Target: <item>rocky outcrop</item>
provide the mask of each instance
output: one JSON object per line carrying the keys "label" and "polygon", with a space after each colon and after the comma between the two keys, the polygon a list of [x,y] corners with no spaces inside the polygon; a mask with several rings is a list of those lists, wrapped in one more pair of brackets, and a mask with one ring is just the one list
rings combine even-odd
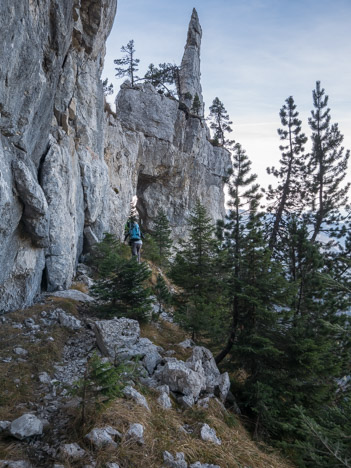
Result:
{"label": "rocky outcrop", "polygon": [[[122,235],[132,196],[138,195],[138,206],[145,228],[151,228],[159,206],[164,208],[170,220],[175,239],[186,236],[186,219],[198,198],[206,205],[213,220],[224,215],[224,199],[222,178],[229,166],[229,156],[226,151],[209,143],[209,131],[203,119],[200,68],[201,27],[195,9],[192,15],[179,77],[180,101],[159,95],[149,83],[133,90],[127,83],[122,87],[116,102],[116,113],[104,113],[104,100],[101,80],[106,38],[112,26],[118,0],[51,0],[20,2],[5,0],[0,5],[0,263],[0,310],[9,310],[30,305],[40,292],[68,289],[76,272],[78,260],[107,231]],[[191,113],[192,100],[197,93],[201,102],[201,108],[197,116]]]}
{"label": "rocky outcrop", "polygon": [[52,290],[69,287],[74,274],[78,258],[83,249],[84,228],[92,226],[100,236],[107,225],[108,212],[107,208],[108,172],[103,159],[103,93],[100,78],[103,62],[106,38],[112,26],[118,0],[44,0],[40,2],[15,2],[4,0],[0,6],[0,260],[0,309],[8,310],[30,304],[42,288]]}
{"label": "rocky outcrop", "polygon": [[[118,227],[121,233],[121,222],[117,213],[124,213],[123,222],[128,215],[130,197],[136,193],[138,198],[137,206],[145,229],[151,229],[159,207],[164,209],[170,222],[174,239],[186,238],[187,219],[198,198],[204,204],[214,222],[224,216],[224,205],[223,178],[230,166],[230,155],[224,148],[211,146],[209,130],[203,118],[202,94],[200,79],[200,62],[201,28],[195,9],[190,20],[187,40],[180,70],[180,103],[175,99],[158,93],[149,82],[133,88],[127,80],[123,85],[116,99],[116,118],[109,114],[105,136],[105,160],[108,164],[110,179],[114,191],[111,200],[112,212],[116,213],[111,229]],[[201,110],[197,116],[191,112],[192,100],[197,93],[201,103]],[[132,168],[125,163],[132,160]]]}

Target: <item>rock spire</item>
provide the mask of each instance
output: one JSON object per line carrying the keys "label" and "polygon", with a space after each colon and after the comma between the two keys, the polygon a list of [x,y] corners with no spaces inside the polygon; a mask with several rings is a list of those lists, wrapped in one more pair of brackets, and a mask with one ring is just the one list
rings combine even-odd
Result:
{"label": "rock spire", "polygon": [[181,101],[190,109],[192,108],[193,102],[196,95],[198,95],[201,104],[198,114],[203,117],[203,99],[200,79],[201,75],[200,70],[200,51],[202,34],[202,30],[196,9],[194,7],[189,25],[187,39],[180,69],[180,81]]}

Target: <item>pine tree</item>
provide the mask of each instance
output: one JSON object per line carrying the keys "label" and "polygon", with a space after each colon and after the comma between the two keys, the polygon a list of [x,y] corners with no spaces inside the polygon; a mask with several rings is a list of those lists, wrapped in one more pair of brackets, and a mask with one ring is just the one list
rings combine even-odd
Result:
{"label": "pine tree", "polygon": [[224,240],[228,253],[226,269],[231,272],[229,280],[232,286],[228,289],[232,292],[230,299],[231,319],[231,323],[228,342],[222,351],[217,355],[216,360],[218,364],[230,351],[235,341],[239,319],[239,301],[241,284],[240,280],[241,274],[241,256],[245,243],[246,228],[250,217],[250,212],[254,217],[261,196],[258,191],[258,186],[255,182],[257,176],[254,174],[250,174],[251,168],[251,163],[248,158],[245,151],[238,142],[234,147],[234,151],[232,155],[233,161],[233,169],[229,174],[227,180],[230,198],[228,204],[230,209],[225,224],[220,222],[220,236]]}
{"label": "pine tree", "polygon": [[[161,93],[166,92],[167,95],[172,97],[177,93],[179,97],[179,68],[177,65],[169,63],[160,63],[158,69],[154,64],[150,64],[144,78],[145,82],[149,82]],[[174,91],[173,85],[176,89]]]}
{"label": "pine tree", "polygon": [[165,305],[169,305],[171,300],[171,295],[166,283],[162,275],[158,273],[157,280],[154,290],[155,290],[155,295],[158,302],[159,312],[160,313],[162,312],[163,308]]}
{"label": "pine tree", "polygon": [[233,122],[229,120],[229,116],[222,102],[221,102],[217,96],[210,107],[210,111],[209,118],[211,122],[209,127],[214,130],[214,140],[215,144],[223,146],[227,145],[228,146],[234,143],[234,142],[225,139],[225,134],[232,132],[232,128],[230,126]]}
{"label": "pine tree", "polygon": [[330,108],[327,108],[328,98],[318,80],[313,91],[313,104],[315,109],[311,111],[312,116],[309,120],[309,124],[312,130],[312,142],[313,146],[308,163],[310,176],[309,188],[314,197],[312,206],[311,221],[313,225],[312,241],[315,241],[321,232],[325,232],[330,236],[339,237],[341,227],[346,218],[342,211],[347,209],[347,193],[351,184],[345,184],[344,180],[347,174],[347,165],[350,153],[342,148],[343,136],[340,132],[337,124],[331,124]]}
{"label": "pine tree", "polygon": [[182,241],[171,269],[170,276],[177,286],[183,289],[177,296],[178,308],[178,321],[188,330],[192,333],[193,338],[210,332],[211,324],[221,307],[220,299],[221,293],[216,276],[216,259],[217,243],[214,237],[214,227],[204,207],[198,200],[189,218],[189,237],[187,241]]}
{"label": "pine tree", "polygon": [[199,97],[197,93],[196,94],[194,98],[191,110],[195,115],[200,115],[201,107],[201,102]]}
{"label": "pine tree", "polygon": [[302,189],[303,185],[303,157],[304,145],[307,140],[306,136],[301,132],[301,126],[302,122],[298,118],[298,114],[292,95],[286,101],[280,111],[280,117],[283,128],[277,130],[283,144],[279,147],[282,153],[280,161],[281,165],[279,169],[272,167],[267,169],[268,174],[272,174],[278,179],[279,183],[275,190],[269,185],[267,196],[268,201],[273,201],[273,206],[270,206],[268,211],[274,215],[273,226],[270,233],[269,244],[270,249],[273,250],[276,246],[277,239],[289,214],[301,212],[306,201],[304,193]]}
{"label": "pine tree", "polygon": [[125,55],[120,59],[115,59],[114,62],[117,66],[115,69],[117,73],[114,75],[120,78],[126,76],[130,77],[132,87],[134,87],[135,81],[139,79],[135,74],[138,70],[138,65],[140,60],[135,58],[134,40],[130,40],[126,46],[122,46],[121,50]]}
{"label": "pine tree", "polygon": [[169,225],[168,219],[163,209],[161,207],[157,213],[154,223],[154,228],[152,234],[158,248],[160,260],[161,265],[166,265],[168,261],[171,251],[171,247],[173,242],[171,236],[172,231]]}
{"label": "pine tree", "polygon": [[[104,308],[109,314],[128,317],[140,320],[148,320],[149,313],[151,309],[151,290],[145,284],[148,279],[151,275],[151,271],[146,263],[138,263],[135,258],[128,259],[123,256],[123,246],[111,235],[107,235],[97,249],[98,267],[101,276],[92,288],[92,294],[98,297],[100,300],[109,302],[108,306]],[[103,251],[106,256],[101,256]]]}
{"label": "pine tree", "polygon": [[107,78],[102,82],[103,88],[104,96],[113,94],[114,90],[113,84],[112,83],[108,83],[108,78]]}

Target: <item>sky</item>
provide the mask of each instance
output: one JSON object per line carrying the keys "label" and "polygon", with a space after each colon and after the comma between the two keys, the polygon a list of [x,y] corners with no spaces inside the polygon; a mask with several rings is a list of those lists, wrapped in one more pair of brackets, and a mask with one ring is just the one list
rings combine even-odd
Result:
{"label": "sky", "polygon": [[[242,144],[252,162],[253,171],[258,174],[258,181],[263,187],[274,181],[266,173],[266,167],[279,164],[279,140],[277,129],[281,126],[279,111],[287,98],[293,96],[303,124],[303,131],[309,136],[308,118],[312,109],[312,92],[318,79],[329,97],[332,123],[337,122],[344,137],[344,147],[351,148],[351,0],[176,0],[118,0],[117,14],[107,45],[103,78],[107,77],[117,92],[124,79],[115,78],[114,59],[123,57],[120,48],[133,38],[137,56],[140,60],[138,76],[143,76],[151,62],[157,65],[164,62],[180,64],[186,40],[188,26],[193,7],[197,10],[203,33],[201,48],[201,80],[204,99],[206,105],[205,116],[214,98],[219,97],[233,122],[230,138]],[[351,182],[351,166],[347,177]]]}

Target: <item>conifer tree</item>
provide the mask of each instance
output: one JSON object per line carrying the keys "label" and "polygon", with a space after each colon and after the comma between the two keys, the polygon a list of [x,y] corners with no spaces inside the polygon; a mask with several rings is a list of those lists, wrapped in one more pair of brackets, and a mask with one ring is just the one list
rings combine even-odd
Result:
{"label": "conifer tree", "polygon": [[197,93],[196,93],[194,98],[191,110],[195,115],[199,115],[201,110],[201,102],[199,97]]}
{"label": "conifer tree", "polygon": [[151,307],[151,292],[150,288],[146,287],[146,280],[151,276],[151,271],[146,263],[138,263],[135,258],[128,259],[123,256],[123,247],[115,237],[111,235],[107,235],[103,241],[96,247],[98,268],[101,276],[96,282],[92,289],[92,294],[96,296],[103,301],[107,301],[109,304],[105,309],[109,314],[129,317],[140,320],[147,320]]}
{"label": "conifer tree", "polygon": [[[154,64],[150,64],[144,78],[145,82],[150,82],[158,91],[162,93],[166,92],[167,96],[173,96],[177,93],[179,97],[179,68],[177,65],[169,63],[160,63],[158,69]],[[175,92],[174,90],[173,85],[175,86]]]}
{"label": "conifer tree", "polygon": [[229,174],[227,180],[230,198],[228,203],[229,207],[229,213],[226,217],[226,223],[220,223],[220,236],[225,243],[228,253],[228,260],[229,264],[225,268],[232,273],[229,280],[232,285],[230,289],[233,293],[230,299],[231,319],[231,324],[228,342],[222,351],[217,355],[216,360],[218,364],[230,351],[235,341],[239,320],[239,307],[241,267],[241,256],[245,243],[245,239],[246,229],[250,215],[255,216],[258,203],[261,196],[258,192],[258,186],[255,182],[257,176],[254,174],[250,174],[251,168],[251,163],[248,158],[245,151],[239,143],[235,143],[234,150],[232,155],[233,161],[233,169]]}
{"label": "conifer tree", "polygon": [[209,127],[214,130],[214,141],[221,146],[230,145],[234,142],[232,141],[226,140],[225,136],[227,132],[228,133],[232,132],[232,128],[230,126],[233,122],[229,120],[229,116],[222,102],[221,102],[217,96],[210,107],[210,111],[209,118],[211,122]]}
{"label": "conifer tree", "polygon": [[343,138],[337,123],[331,124],[330,110],[328,106],[328,97],[318,81],[313,92],[313,102],[314,108],[309,119],[309,124],[312,131],[312,150],[308,163],[310,178],[309,188],[313,196],[313,202],[311,212],[311,222],[313,226],[312,241],[316,241],[317,235],[324,231],[330,236],[338,237],[342,234],[340,230],[346,217],[343,212],[347,207],[347,193],[351,183],[343,183],[347,173],[347,165],[350,153],[342,147]]}
{"label": "conifer tree", "polygon": [[279,181],[278,186],[274,189],[269,185],[267,196],[268,201],[273,201],[273,205],[269,206],[269,211],[274,215],[273,224],[269,239],[269,246],[272,251],[275,248],[279,232],[281,231],[288,216],[292,213],[298,213],[302,211],[306,196],[303,191],[303,172],[304,168],[302,155],[307,138],[301,131],[301,126],[302,122],[298,118],[298,114],[292,95],[286,101],[280,111],[280,117],[283,128],[278,129],[279,138],[283,143],[279,147],[282,153],[279,170],[273,167],[267,169],[267,172],[274,175]]}
{"label": "conifer tree", "polygon": [[170,255],[172,243],[171,234],[172,231],[170,227],[168,219],[163,209],[161,207],[157,213],[154,223],[154,228],[152,234],[157,246],[160,258],[161,265],[165,265],[167,262]]}
{"label": "conifer tree", "polygon": [[155,288],[155,295],[157,299],[159,308],[159,313],[162,312],[163,308],[165,305],[169,305],[171,300],[171,295],[166,283],[162,275],[158,273],[157,280],[154,290]]}
{"label": "conifer tree", "polygon": [[138,70],[138,65],[140,60],[135,58],[134,40],[130,40],[126,46],[122,46],[121,50],[125,55],[120,59],[115,59],[114,62],[118,67],[115,67],[116,73],[115,77],[121,78],[125,76],[129,76],[133,88],[135,81],[139,79],[135,74]]}
{"label": "conifer tree", "polygon": [[170,276],[175,283],[184,290],[177,295],[178,309],[178,319],[183,326],[192,333],[193,338],[209,332],[211,320],[220,308],[220,290],[216,276],[215,266],[216,262],[217,242],[214,238],[214,228],[204,206],[198,200],[189,218],[189,237],[187,241],[182,241],[171,269]]}

